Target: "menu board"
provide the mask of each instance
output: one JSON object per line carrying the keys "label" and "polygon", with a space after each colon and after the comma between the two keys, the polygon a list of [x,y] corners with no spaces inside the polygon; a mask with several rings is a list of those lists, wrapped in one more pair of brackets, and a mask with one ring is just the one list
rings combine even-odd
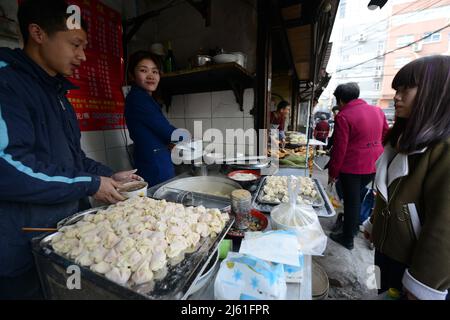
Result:
{"label": "menu board", "polygon": [[122,42],[122,26],[120,13],[106,6],[97,0],[69,0],[70,4],[78,5],[81,10],[81,15],[88,25],[88,44],[85,52],[87,61],[83,62],[70,79],[80,89],[69,91],[68,98],[75,110],[81,131],[117,129],[124,127],[123,113],[124,109],[124,98],[122,90],[124,75],[124,66]]}

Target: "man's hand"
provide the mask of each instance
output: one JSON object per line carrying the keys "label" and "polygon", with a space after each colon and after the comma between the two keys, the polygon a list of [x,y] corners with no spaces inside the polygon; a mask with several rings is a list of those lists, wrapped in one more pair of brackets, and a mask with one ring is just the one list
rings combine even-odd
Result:
{"label": "man's hand", "polygon": [[120,183],[115,181],[111,178],[105,177],[100,177],[101,181],[100,187],[98,191],[93,196],[94,199],[98,201],[115,204],[113,203],[115,203],[126,200],[126,198],[121,195],[117,190],[121,185]]}
{"label": "man's hand", "polygon": [[134,170],[118,172],[111,176],[112,179],[117,182],[124,183],[134,181],[143,181],[143,178],[135,174],[135,173],[137,170],[138,169],[134,169]]}

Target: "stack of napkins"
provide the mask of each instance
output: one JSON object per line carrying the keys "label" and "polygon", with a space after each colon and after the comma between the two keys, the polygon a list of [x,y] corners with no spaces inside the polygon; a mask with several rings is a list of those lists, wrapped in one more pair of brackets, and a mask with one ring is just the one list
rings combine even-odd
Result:
{"label": "stack of napkins", "polygon": [[242,241],[239,253],[253,256],[263,260],[293,266],[299,267],[300,265],[299,259],[298,244],[296,233],[293,231],[275,230],[277,231],[259,232],[247,232],[244,239]]}
{"label": "stack of napkins", "polygon": [[286,280],[289,283],[301,283],[303,278],[303,268],[304,258],[303,254],[298,251],[298,242],[296,234],[294,231],[290,231],[276,230],[278,231],[258,232],[248,232],[245,234],[245,238],[242,242],[239,252],[242,254],[250,255],[258,258],[267,261],[283,264]]}

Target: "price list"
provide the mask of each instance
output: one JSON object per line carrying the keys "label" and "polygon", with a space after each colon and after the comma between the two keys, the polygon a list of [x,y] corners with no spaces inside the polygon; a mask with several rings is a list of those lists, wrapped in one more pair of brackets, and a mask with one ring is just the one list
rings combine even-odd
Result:
{"label": "price list", "polygon": [[70,3],[80,7],[82,16],[88,26],[88,45],[85,52],[87,60],[74,73],[70,79],[80,89],[71,91],[67,96],[75,109],[81,130],[86,131],[116,129],[123,128],[124,124],[123,114],[124,106],[124,99],[122,91],[124,66],[122,43],[122,26],[120,13],[104,5],[97,0],[71,0]]}

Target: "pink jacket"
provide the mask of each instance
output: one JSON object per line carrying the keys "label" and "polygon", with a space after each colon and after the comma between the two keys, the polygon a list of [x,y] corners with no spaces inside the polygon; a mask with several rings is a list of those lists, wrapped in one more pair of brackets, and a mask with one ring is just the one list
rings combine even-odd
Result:
{"label": "pink jacket", "polygon": [[389,128],[383,111],[378,107],[367,104],[363,99],[354,99],[341,108],[335,119],[335,126],[334,141],[331,153],[331,159],[329,165],[329,176],[336,179],[340,173],[357,174],[370,174],[376,172],[375,162],[383,152],[383,148],[382,141]]}

